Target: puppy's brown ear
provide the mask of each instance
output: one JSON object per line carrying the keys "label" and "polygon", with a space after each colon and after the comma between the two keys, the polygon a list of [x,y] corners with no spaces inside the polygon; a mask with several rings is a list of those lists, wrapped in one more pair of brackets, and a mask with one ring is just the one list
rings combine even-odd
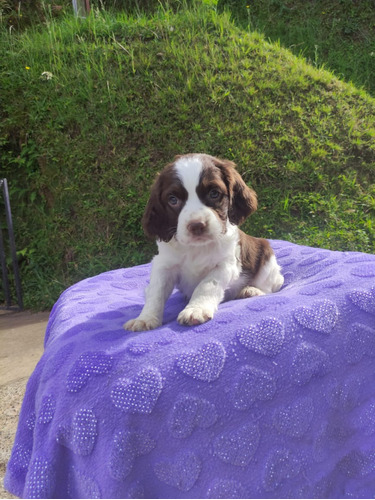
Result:
{"label": "puppy's brown ear", "polygon": [[164,177],[163,173],[158,175],[151,189],[150,197],[147,203],[144,214],[142,218],[142,226],[146,236],[152,239],[159,239],[167,242],[174,236],[176,229],[176,221],[171,220],[170,216],[163,205],[161,195],[163,187]]}
{"label": "puppy's brown ear", "polygon": [[239,225],[250,215],[257,210],[257,196],[254,190],[248,187],[238,172],[237,172],[235,163],[228,160],[218,160],[216,164],[222,171],[223,176],[228,188],[229,194],[229,206],[228,215],[230,222]]}
{"label": "puppy's brown ear", "polygon": [[254,190],[253,190],[247,186],[238,172],[234,170],[234,176],[233,193],[229,213],[229,220],[233,223],[239,225],[250,215],[257,210],[257,196]]}

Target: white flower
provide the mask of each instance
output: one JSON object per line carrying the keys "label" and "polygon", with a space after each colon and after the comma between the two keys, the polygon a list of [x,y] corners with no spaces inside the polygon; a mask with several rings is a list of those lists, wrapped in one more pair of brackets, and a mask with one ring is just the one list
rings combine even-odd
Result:
{"label": "white flower", "polygon": [[51,72],[45,71],[41,74],[41,79],[46,80],[51,80],[54,76]]}

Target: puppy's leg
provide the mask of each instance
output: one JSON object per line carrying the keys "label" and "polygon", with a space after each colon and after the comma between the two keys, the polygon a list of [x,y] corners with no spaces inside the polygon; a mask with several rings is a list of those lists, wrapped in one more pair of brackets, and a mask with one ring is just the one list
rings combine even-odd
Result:
{"label": "puppy's leg", "polygon": [[158,328],[162,323],[164,309],[165,303],[173,290],[176,278],[174,271],[165,267],[156,256],[153,261],[149,285],[146,290],[146,299],[145,304],[138,318],[127,321],[124,325],[124,329],[132,331],[144,331]]}
{"label": "puppy's leg", "polygon": [[281,268],[277,263],[275,255],[272,255],[270,258],[259,271],[256,277],[252,281],[251,285],[264,292],[265,294],[272,293],[279,291],[282,286],[284,282],[284,278],[281,272]]}
{"label": "puppy's leg", "polygon": [[194,291],[188,305],[181,312],[178,317],[178,323],[186,325],[198,325],[212,319],[218,307],[219,303],[223,300],[226,287],[230,280],[230,273],[224,267],[218,266],[205,277],[198,285]]}
{"label": "puppy's leg", "polygon": [[264,295],[279,291],[285,281],[281,273],[281,269],[276,260],[275,256],[273,254],[268,261],[263,265],[256,276],[246,278],[246,270],[238,282],[236,282],[228,294],[228,298],[234,298],[238,299],[247,298]]}

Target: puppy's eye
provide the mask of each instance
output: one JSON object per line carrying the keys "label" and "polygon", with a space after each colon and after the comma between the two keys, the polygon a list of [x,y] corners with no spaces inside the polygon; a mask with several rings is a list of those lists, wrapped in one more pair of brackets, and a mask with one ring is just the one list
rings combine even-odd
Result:
{"label": "puppy's eye", "polygon": [[209,193],[209,198],[214,200],[219,198],[220,196],[220,191],[219,191],[216,189],[212,189]]}
{"label": "puppy's eye", "polygon": [[175,207],[179,205],[180,201],[177,197],[173,195],[169,195],[168,200],[168,204]]}

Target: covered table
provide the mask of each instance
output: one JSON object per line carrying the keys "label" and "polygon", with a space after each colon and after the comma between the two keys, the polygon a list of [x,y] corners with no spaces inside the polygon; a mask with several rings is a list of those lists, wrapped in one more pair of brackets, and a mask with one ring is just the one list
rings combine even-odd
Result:
{"label": "covered table", "polygon": [[281,241],[271,241],[285,277],[284,287],[276,294],[222,303],[213,320],[196,327],[179,326],[175,318],[186,302],[177,290],[167,302],[163,326],[154,331],[133,333],[122,330],[123,323],[139,314],[144,301],[144,289],[150,273],[150,264],[112,271],[79,282],[63,293],[52,310],[45,337],[45,351],[28,383],[13,449],[5,479],[5,487],[17,496],[31,498],[314,498],[375,498],[375,256],[361,253],[337,252],[301,246]]}

